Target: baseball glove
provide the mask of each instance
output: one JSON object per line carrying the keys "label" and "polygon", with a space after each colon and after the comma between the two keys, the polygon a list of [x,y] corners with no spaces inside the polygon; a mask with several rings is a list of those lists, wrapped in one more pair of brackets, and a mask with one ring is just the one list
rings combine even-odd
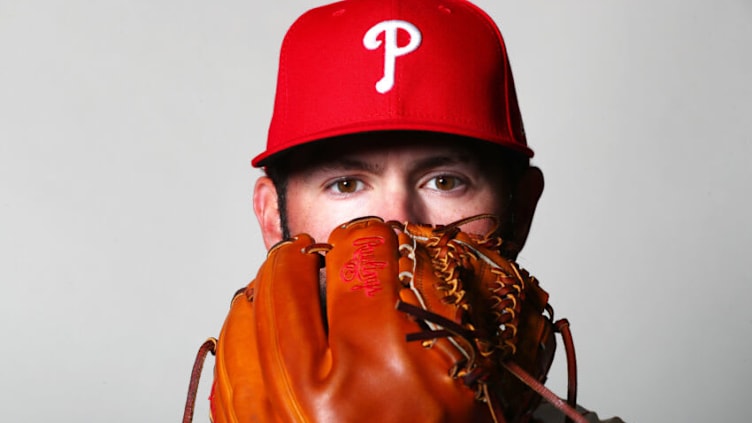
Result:
{"label": "baseball glove", "polygon": [[[301,235],[272,247],[255,280],[236,294],[218,340],[209,340],[202,348],[194,372],[183,421],[191,421],[200,364],[209,350],[216,353],[215,375],[211,398],[211,413],[214,423],[237,422],[507,422],[528,422],[542,395],[578,423],[586,421],[573,408],[577,383],[570,377],[569,405],[542,386],[554,356],[556,331],[569,332],[565,319],[554,324],[548,296],[535,279],[498,253],[502,241],[498,237],[470,235],[460,229],[468,220],[491,217],[480,216],[445,226],[400,224],[371,217],[354,220],[335,228],[326,244],[316,243],[309,235]],[[568,338],[564,346],[573,351]],[[575,370],[571,354],[570,371]]]}

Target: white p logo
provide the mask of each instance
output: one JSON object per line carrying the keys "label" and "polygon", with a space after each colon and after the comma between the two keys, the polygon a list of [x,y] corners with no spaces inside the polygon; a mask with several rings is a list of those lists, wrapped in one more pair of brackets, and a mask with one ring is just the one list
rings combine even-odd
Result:
{"label": "white p logo", "polygon": [[[384,75],[376,84],[376,90],[383,94],[391,90],[394,85],[395,77],[395,65],[397,57],[405,55],[414,51],[419,47],[422,37],[421,33],[415,25],[406,21],[398,20],[389,20],[378,23],[367,31],[363,39],[363,43],[366,48],[370,50],[376,50],[381,46],[382,41],[378,39],[379,34],[384,33]],[[409,41],[407,45],[400,47],[397,41],[397,35],[400,28],[409,34]]]}

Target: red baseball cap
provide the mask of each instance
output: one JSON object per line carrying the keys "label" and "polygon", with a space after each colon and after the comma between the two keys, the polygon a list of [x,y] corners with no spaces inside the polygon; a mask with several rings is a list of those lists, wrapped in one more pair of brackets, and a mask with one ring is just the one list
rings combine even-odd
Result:
{"label": "red baseball cap", "polygon": [[306,11],[288,30],[281,48],[274,112],[269,130],[266,150],[251,161],[254,166],[263,166],[276,154],[296,146],[333,137],[370,131],[409,130],[440,132],[484,140],[532,156],[533,152],[527,145],[506,50],[500,31],[488,15],[472,3],[462,0],[346,0]]}

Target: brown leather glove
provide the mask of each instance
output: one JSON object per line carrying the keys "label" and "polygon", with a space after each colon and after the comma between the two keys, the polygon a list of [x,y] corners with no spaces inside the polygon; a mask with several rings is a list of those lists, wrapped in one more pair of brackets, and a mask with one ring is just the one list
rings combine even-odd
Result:
{"label": "brown leather glove", "polygon": [[236,294],[216,347],[216,362],[211,404],[213,422],[495,422],[528,420],[540,397],[520,381],[521,375],[543,383],[553,358],[555,327],[545,313],[548,297],[536,280],[497,253],[501,240],[470,235],[459,230],[462,223],[439,227],[384,222],[377,218],[363,218],[341,225],[332,232],[327,244],[319,244],[305,234],[272,247],[255,280]]}

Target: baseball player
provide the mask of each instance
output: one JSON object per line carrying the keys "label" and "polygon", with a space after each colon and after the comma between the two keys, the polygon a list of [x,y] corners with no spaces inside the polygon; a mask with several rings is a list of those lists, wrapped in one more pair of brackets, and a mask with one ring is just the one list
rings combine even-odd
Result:
{"label": "baseball player", "polygon": [[[266,173],[257,180],[252,201],[265,244],[275,255],[279,245],[304,233],[316,242],[306,252],[327,241],[333,229],[352,220],[374,215],[382,220],[441,226],[463,221],[462,231],[475,234],[493,233],[501,238],[500,255],[513,261],[524,246],[544,183],[541,171],[528,162],[534,151],[527,144],[509,61],[500,31],[485,12],[465,0],[347,0],[306,11],[288,30],[281,49],[275,103],[266,149],[251,161]],[[365,371],[373,376],[341,378],[320,377],[321,382],[299,389],[294,380],[295,364],[272,358],[284,370],[270,377],[264,373],[275,364],[257,366],[225,387],[215,386],[212,403],[214,421],[244,421],[238,408],[253,403],[249,416],[259,419],[312,421],[505,421],[563,421],[565,415],[546,401],[536,402],[533,410],[495,413],[488,393],[479,387],[474,393],[487,405],[465,411],[434,412],[453,400],[432,400],[425,383],[404,391],[407,382],[395,382],[388,401],[373,379],[385,383],[379,372],[407,373],[420,364],[407,364],[397,371],[390,365]],[[285,322],[260,323],[240,336],[248,349],[271,326],[274,338],[258,348],[258,356],[247,360],[265,362],[268,350],[305,351],[311,346],[296,346],[312,329],[288,340]],[[373,258],[376,237],[353,240],[361,272],[380,270],[384,263]],[[240,301],[250,307],[267,307],[262,282],[249,285]],[[363,295],[352,301],[366,301],[384,289],[375,278],[360,286]],[[328,352],[313,373],[322,375],[331,369],[339,356]],[[272,396],[301,398],[281,412]],[[349,333],[376,329],[381,323],[375,319],[350,329]],[[347,365],[364,369],[382,356],[367,360],[363,351],[360,362]],[[232,366],[218,365],[217,378],[232,377]],[[330,315],[322,330],[332,338],[335,323]],[[285,310],[276,320],[298,319],[296,310]],[[291,380],[281,391],[267,387],[280,379]],[[599,421],[595,414],[578,409],[587,421]],[[322,293],[322,309],[326,310],[333,300]],[[293,359],[305,364],[315,352]],[[472,219],[479,215],[494,215],[496,219]],[[344,395],[339,402],[330,400],[335,395]],[[398,375],[387,380],[405,380]],[[256,390],[244,388],[252,383]]]}

